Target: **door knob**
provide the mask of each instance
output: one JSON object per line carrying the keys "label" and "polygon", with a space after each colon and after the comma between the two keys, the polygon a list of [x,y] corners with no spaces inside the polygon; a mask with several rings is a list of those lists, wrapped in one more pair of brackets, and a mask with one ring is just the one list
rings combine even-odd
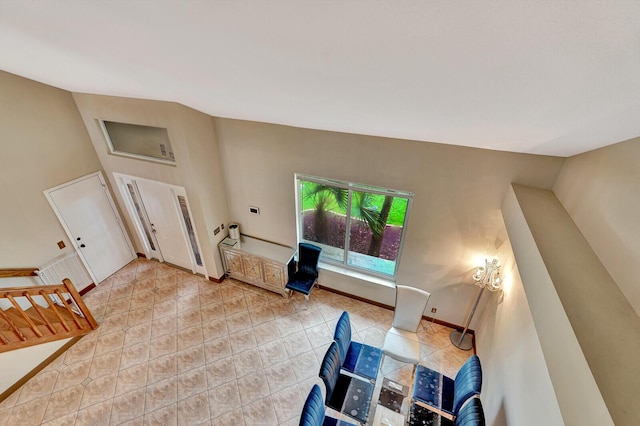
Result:
{"label": "door knob", "polygon": [[80,247],[82,248],[86,247],[85,244],[81,244]]}

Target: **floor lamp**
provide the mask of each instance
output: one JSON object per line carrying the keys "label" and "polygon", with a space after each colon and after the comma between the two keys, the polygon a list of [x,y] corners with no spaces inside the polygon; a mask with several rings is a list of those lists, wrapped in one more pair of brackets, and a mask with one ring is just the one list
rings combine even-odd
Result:
{"label": "floor lamp", "polygon": [[480,287],[476,298],[465,324],[463,332],[453,331],[450,335],[450,339],[453,345],[463,350],[469,350],[473,347],[472,338],[467,333],[471,321],[473,317],[482,295],[485,289],[492,291],[496,291],[502,289],[502,281],[500,277],[500,267],[496,258],[490,262],[485,259],[485,266],[479,266],[473,276],[474,284]]}

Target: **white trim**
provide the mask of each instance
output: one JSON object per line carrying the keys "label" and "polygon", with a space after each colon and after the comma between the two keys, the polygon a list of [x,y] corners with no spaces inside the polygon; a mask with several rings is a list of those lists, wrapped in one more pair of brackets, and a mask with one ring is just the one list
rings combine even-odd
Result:
{"label": "white trim", "polygon": [[[147,238],[143,223],[141,223],[137,210],[129,193],[127,186],[129,183],[133,186],[141,203],[141,198],[135,181],[129,176],[114,172],[113,174],[125,205],[128,214],[134,225],[139,238],[143,246],[144,253],[147,259],[155,258],[162,262],[163,260],[160,250],[152,248]],[[142,219],[146,221],[148,226],[150,227],[150,222],[142,205],[141,207],[142,213],[146,216]],[[155,246],[159,247],[154,234],[150,232],[150,236],[154,241]]]}
{"label": "white trim", "polygon": [[200,242],[198,237],[194,220],[188,197],[186,193],[186,189],[182,187],[177,187],[184,193],[180,194],[174,193],[174,201],[180,218],[183,218],[183,214],[178,202],[177,195],[184,196],[187,210],[193,231],[196,245],[199,252],[202,265],[198,265],[193,252],[191,242],[188,235],[188,231],[186,228],[186,224],[183,220],[179,221],[183,230],[183,235],[189,248],[189,250],[195,270],[208,278],[208,275]]}
{"label": "white trim", "polygon": [[[103,119],[97,119],[98,122],[101,128],[107,144],[109,154],[117,156],[158,163],[172,166],[176,167],[176,160],[167,160],[160,158],[147,156],[116,150],[114,147]],[[144,125],[132,123],[126,123],[111,121],[112,123],[127,124],[136,126],[153,127],[157,127],[155,126]]]}
{"label": "white trim", "polygon": [[413,198],[415,194],[409,191],[403,191],[387,188],[351,182],[331,179],[321,177],[295,173],[295,178],[316,183],[357,191],[383,195],[390,195],[395,197],[408,198]]}
{"label": "white trim", "polygon": [[133,259],[137,257],[129,236],[125,229],[121,218],[109,191],[101,171],[97,171],[90,174],[45,190],[43,192],[67,236],[71,242],[74,250],[83,264],[95,284],[100,284],[83,254],[78,248],[75,240],[63,217],[59,211],[51,195],[54,192],[58,190],[97,176],[103,188],[108,202],[115,217],[128,248]]}
{"label": "white trim", "polygon": [[[194,221],[192,212],[186,191],[184,187],[144,178],[113,172],[121,193],[127,189],[121,186],[128,181],[132,182],[141,181],[151,182],[155,184],[159,184],[169,189],[172,195],[172,200],[175,212],[180,219],[179,222],[182,235],[187,248],[191,265],[191,269],[193,273],[200,273],[207,277],[208,275],[202,249]],[[177,197],[179,195],[185,197],[186,205],[193,228],[196,244],[201,257],[202,265],[198,265],[192,247]],[[139,219],[130,205],[128,192],[124,198],[127,200],[127,211],[132,219],[136,224],[136,230],[140,239],[142,240],[146,251],[148,244],[142,226],[139,222]],[[157,252],[160,254],[160,262],[164,261],[161,255],[161,248],[153,237],[158,248]],[[144,204],[144,200],[141,197],[140,201]],[[151,247],[148,248],[151,254]]]}
{"label": "white trim", "polygon": [[[188,207],[188,202],[185,189],[180,187],[168,187],[172,197],[172,201],[175,213],[180,220],[178,221],[185,246],[186,246],[191,264],[191,268],[194,273],[198,272],[199,267],[196,262],[195,255],[193,251],[184,220],[177,196],[179,195],[184,195],[187,205],[187,209],[190,215],[191,215],[190,211]],[[201,252],[199,244],[197,244],[201,255]],[[198,240],[197,235],[196,237],[196,243]],[[182,191],[182,194],[178,193]],[[194,236],[195,234],[195,228],[194,230]]]}
{"label": "white trim", "polygon": [[[301,181],[311,182],[341,188],[348,190],[347,211],[351,213],[352,203],[352,191],[364,192],[397,198],[407,199],[407,205],[397,255],[393,275],[388,275],[372,269],[366,269],[348,264],[348,251],[345,247],[342,261],[329,258],[321,258],[321,262],[325,265],[331,265],[330,270],[350,276],[356,276],[364,280],[373,282],[394,283],[397,277],[411,211],[414,193],[407,191],[402,191],[379,187],[307,175],[294,172],[294,182],[296,217],[296,233],[298,242],[307,241],[302,238],[304,224],[302,207],[304,200],[301,200],[300,194],[301,190],[300,185]],[[350,229],[351,215],[347,213],[346,220],[346,230]],[[350,234],[345,235],[345,246],[349,246]]]}
{"label": "white trim", "polygon": [[392,280],[383,278],[379,276],[366,273],[360,272],[356,270],[346,268],[341,265],[332,264],[325,262],[319,262],[318,268],[321,270],[324,270],[344,275],[353,278],[368,282],[369,283],[395,289],[396,283]]}

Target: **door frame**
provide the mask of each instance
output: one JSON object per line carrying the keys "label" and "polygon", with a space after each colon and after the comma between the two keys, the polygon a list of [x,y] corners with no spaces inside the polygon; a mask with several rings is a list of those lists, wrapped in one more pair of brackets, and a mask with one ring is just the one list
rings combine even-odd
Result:
{"label": "door frame", "polygon": [[43,192],[45,196],[73,247],[73,249],[77,254],[83,265],[92,279],[95,285],[98,285],[99,283],[86,259],[83,254],[79,249],[73,236],[63,217],[59,211],[51,195],[55,191],[77,183],[97,176],[104,189],[107,200],[125,241],[133,260],[137,257],[131,241],[110,192],[103,175],[101,171],[97,171],[45,190]]}
{"label": "door frame", "polygon": [[[195,225],[192,212],[185,188],[183,187],[159,181],[139,177],[116,172],[112,172],[120,193],[124,200],[126,209],[130,219],[134,223],[138,237],[142,243],[146,254],[149,259],[152,252],[145,235],[143,226],[132,202],[126,186],[127,183],[132,183],[137,192],[140,197],[146,220],[150,223],[144,206],[144,202],[139,191],[137,190],[136,181],[146,181],[161,185],[167,188],[172,194],[172,203],[176,214],[179,219],[180,231],[183,237],[187,250],[191,264],[191,270],[194,274],[198,273],[208,277],[206,265],[203,256],[202,247]],[[183,219],[183,215],[177,201],[177,195],[184,196],[187,210],[192,224],[196,245],[201,257],[202,266],[197,264],[187,229]],[[162,249],[157,242],[157,239],[153,236],[154,241],[158,248],[160,256],[159,261],[164,262],[161,255]]]}
{"label": "door frame", "polygon": [[[119,191],[125,206],[127,212],[134,226],[143,249],[143,252],[147,259],[155,258],[164,263],[161,251],[159,250],[159,245],[155,236],[151,231],[151,223],[147,215],[146,209],[142,203],[142,198],[136,183],[136,180],[131,176],[113,172],[114,177]],[[143,216],[141,220],[145,222],[142,223],[133,201],[126,186],[131,183],[140,204],[140,212]],[[144,226],[149,230],[149,235],[153,240],[154,244],[158,249],[153,249],[150,244],[147,238],[147,233]]]}

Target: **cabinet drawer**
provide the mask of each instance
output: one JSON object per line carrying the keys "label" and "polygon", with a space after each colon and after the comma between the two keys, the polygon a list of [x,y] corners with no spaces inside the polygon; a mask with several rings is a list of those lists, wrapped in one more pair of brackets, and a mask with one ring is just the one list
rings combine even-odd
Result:
{"label": "cabinet drawer", "polygon": [[264,275],[264,279],[268,284],[279,287],[284,287],[286,283],[285,284],[285,279],[284,266],[281,264],[268,261],[263,261]]}
{"label": "cabinet drawer", "polygon": [[254,256],[242,255],[242,262],[244,269],[244,275],[247,277],[258,280],[262,280],[262,259]]}
{"label": "cabinet drawer", "polygon": [[228,272],[233,274],[237,274],[244,275],[244,271],[243,267],[242,256],[241,254],[230,251],[224,251],[225,260]]}

